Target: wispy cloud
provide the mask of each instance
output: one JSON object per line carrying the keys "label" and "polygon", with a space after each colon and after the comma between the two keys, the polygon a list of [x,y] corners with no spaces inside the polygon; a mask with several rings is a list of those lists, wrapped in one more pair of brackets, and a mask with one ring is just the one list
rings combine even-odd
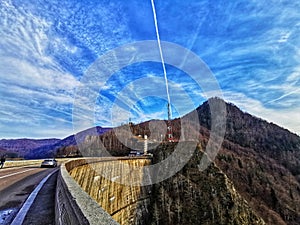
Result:
{"label": "wispy cloud", "polygon": [[[65,136],[72,132],[74,121],[84,121],[76,131],[94,124],[106,126],[112,124],[112,112],[114,106],[119,107],[120,111],[117,122],[125,121],[129,115],[138,122],[154,118],[161,119],[166,118],[165,87],[161,65],[157,63],[145,63],[130,65],[113,75],[108,81],[95,77],[89,90],[82,89],[82,79],[92,63],[109,50],[128,42],[155,39],[155,31],[150,3],[131,1],[52,1],[22,1],[2,0],[0,4],[1,27],[0,52],[0,122],[1,130],[0,137],[54,137]],[[300,23],[299,3],[295,1],[234,1],[230,2],[216,1],[212,4],[209,0],[185,2],[180,0],[157,2],[157,16],[162,40],[176,43],[191,50],[200,57],[213,72],[227,100],[258,116],[286,127],[295,132],[300,133],[299,118],[297,112],[300,106],[300,41],[299,37]],[[206,89],[212,94],[216,91],[207,88],[210,84],[201,73],[198,78],[203,82],[201,87],[187,74],[168,65],[167,70],[169,80],[172,107],[174,116],[187,113],[202,103],[207,97]],[[183,60],[182,64],[190,61],[188,57],[180,56]],[[147,79],[147,82],[138,83],[138,79]],[[187,98],[192,99],[189,106],[186,102]]]}
{"label": "wispy cloud", "polygon": [[0,102],[1,108],[1,121],[2,127],[0,136],[5,137],[61,137],[61,134],[66,135],[65,131],[70,132],[72,127],[70,106],[72,105],[72,98],[74,90],[79,85],[79,81],[72,75],[62,68],[46,51],[48,43],[58,41],[56,40],[50,40],[48,33],[52,23],[36,16],[20,7],[20,9],[9,1],[2,1],[0,14],[2,19],[1,27],[0,54],[0,71],[1,75],[0,86],[0,93],[2,97]]}

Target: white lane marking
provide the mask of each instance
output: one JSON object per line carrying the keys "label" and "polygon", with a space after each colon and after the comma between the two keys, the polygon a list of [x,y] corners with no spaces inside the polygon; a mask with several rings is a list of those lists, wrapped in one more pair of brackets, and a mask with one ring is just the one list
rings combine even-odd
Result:
{"label": "white lane marking", "polygon": [[39,184],[29,196],[25,203],[23,204],[22,208],[21,208],[16,216],[12,222],[11,225],[18,225],[23,224],[25,217],[40,190],[46,182],[50,177],[52,175],[56,172],[58,171],[56,170],[53,171],[39,183]]}
{"label": "white lane marking", "polygon": [[22,171],[18,172],[6,175],[0,177],[0,179],[12,176],[19,174],[24,173],[28,171],[30,171],[35,169],[37,168],[31,168],[33,169],[29,169]]}

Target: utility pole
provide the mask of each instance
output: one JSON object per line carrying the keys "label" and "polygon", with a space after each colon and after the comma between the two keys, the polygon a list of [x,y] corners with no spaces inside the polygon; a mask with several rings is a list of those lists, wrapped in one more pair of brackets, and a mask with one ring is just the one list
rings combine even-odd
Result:
{"label": "utility pole", "polygon": [[167,138],[168,142],[174,142],[173,134],[172,130],[171,119],[171,110],[169,102],[167,105],[168,110],[168,114],[167,129]]}
{"label": "utility pole", "polygon": [[144,155],[147,155],[148,153],[148,140],[146,139],[148,139],[147,135],[144,135]]}

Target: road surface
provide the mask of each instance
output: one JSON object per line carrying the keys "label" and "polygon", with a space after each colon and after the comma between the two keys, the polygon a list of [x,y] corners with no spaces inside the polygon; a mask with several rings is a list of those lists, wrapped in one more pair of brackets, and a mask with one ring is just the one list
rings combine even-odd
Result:
{"label": "road surface", "polygon": [[[10,224],[23,204],[26,200],[30,194],[41,181],[45,177],[49,174],[54,170],[57,170],[57,168],[41,168],[37,166],[26,166],[28,167],[6,168],[0,169],[0,225],[5,225]],[[52,180],[56,178],[54,177]]]}

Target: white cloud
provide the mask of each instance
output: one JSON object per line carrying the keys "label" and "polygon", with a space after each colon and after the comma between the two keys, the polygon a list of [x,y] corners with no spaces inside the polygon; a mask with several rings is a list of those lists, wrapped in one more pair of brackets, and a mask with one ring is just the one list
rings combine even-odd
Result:
{"label": "white cloud", "polygon": [[300,80],[300,67],[296,67],[298,68],[295,68],[294,72],[287,77],[286,81],[289,82],[295,82]]}
{"label": "white cloud", "polygon": [[278,41],[279,43],[283,43],[287,42],[291,34],[291,32],[282,32],[281,35],[280,39]]}
{"label": "white cloud", "polygon": [[77,48],[71,45],[65,40],[58,38],[53,38],[48,34],[53,23],[34,15],[27,9],[14,5],[9,1],[1,1],[0,15],[2,19],[0,23],[1,27],[0,33],[1,37],[0,42],[0,93],[2,98],[0,102],[1,112],[0,122],[3,126],[0,137],[58,137],[61,135],[65,136],[69,133],[72,126],[70,107],[73,102],[73,97],[75,89],[80,86],[80,82],[76,78],[61,67],[47,51],[49,44],[59,46],[72,53],[76,52]]}
{"label": "white cloud", "polygon": [[71,92],[80,85],[80,82],[76,80],[73,76],[67,73],[54,69],[50,69],[38,67],[35,65],[33,65],[27,61],[13,58],[4,57],[0,57],[0,68],[2,76],[2,82],[9,84],[16,84],[30,88],[36,88],[51,91],[65,90],[66,91]]}
{"label": "white cloud", "polygon": [[[75,89],[80,92],[81,85],[78,79],[96,57],[117,46],[136,40],[146,40],[155,36],[152,17],[148,18],[149,8],[133,1],[103,3],[99,1],[85,2],[55,1],[47,2],[21,1],[17,3],[9,0],[1,0],[0,5],[0,36],[0,76],[1,112],[0,123],[4,122],[8,125],[3,129],[14,129],[12,124],[17,125],[14,121],[25,124],[23,128],[32,126],[39,130],[48,129],[51,134],[71,125],[70,117],[83,120],[82,128],[100,120],[105,125],[111,121],[110,111],[115,97],[132,107],[140,121],[149,119],[166,117],[166,105],[149,110],[158,98],[144,98],[148,95],[158,96],[165,100],[165,83],[154,76],[159,69],[150,66],[139,70],[134,69],[127,74],[122,74],[110,83],[100,79],[91,79],[91,90],[75,95]],[[299,22],[299,11],[293,2],[286,3],[274,1],[270,10],[269,3],[253,0],[243,5],[233,3],[223,6],[216,4],[211,5],[208,1],[192,4],[193,11],[183,3],[166,1],[161,5],[161,10],[167,9],[172,4],[172,9],[165,12],[160,18],[162,38],[167,41],[173,41],[189,47],[203,56],[213,68],[223,88],[228,91],[226,98],[249,112],[292,129],[298,129],[298,122],[293,123],[291,118],[298,119],[296,112],[300,108],[299,77],[300,79],[298,39]],[[202,103],[205,98],[201,87],[175,72],[169,76],[174,81],[169,83],[172,107],[182,114],[187,113]],[[141,74],[148,74],[152,78],[151,82],[137,83],[129,83]],[[72,116],[72,106],[74,95],[79,110]],[[186,96],[182,88],[195,105],[186,106]],[[207,89],[206,97],[215,95],[214,90]],[[201,80],[205,90],[207,84],[203,76]],[[107,96],[98,96],[100,88]],[[124,84],[128,84],[124,92],[120,91]],[[241,10],[249,9],[247,14],[241,14]],[[102,98],[100,104],[96,103],[97,97]],[[120,121],[128,117],[121,114]],[[19,125],[14,131],[22,129]],[[127,49],[131,52],[136,49]]]}

